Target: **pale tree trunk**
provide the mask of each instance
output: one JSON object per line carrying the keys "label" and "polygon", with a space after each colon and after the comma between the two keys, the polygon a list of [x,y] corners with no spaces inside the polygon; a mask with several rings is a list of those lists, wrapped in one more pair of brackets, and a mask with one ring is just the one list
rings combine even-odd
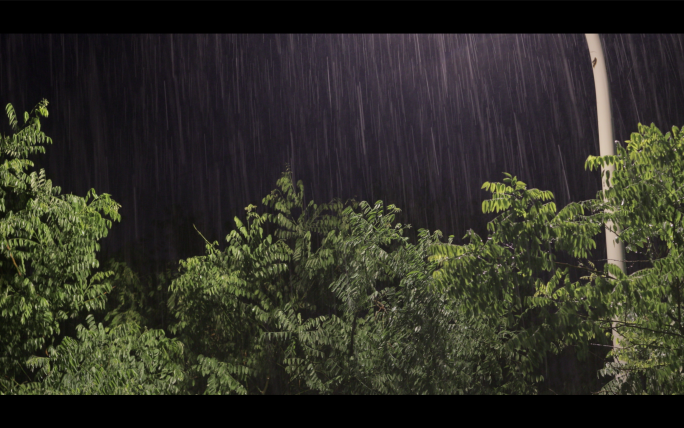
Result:
{"label": "pale tree trunk", "polygon": [[[601,40],[598,34],[585,34],[590,53],[596,92],[600,156],[615,155],[614,136],[611,103],[610,87],[607,72],[606,63]],[[614,229],[612,223],[607,223],[606,232],[607,262],[616,265],[625,273],[625,248],[622,242],[616,243],[617,234],[607,229]],[[622,338],[616,331],[616,325],[613,323],[613,346],[617,348]],[[602,173],[607,170],[612,174],[616,168],[613,164],[602,169]],[[602,190],[607,190],[609,186],[604,177],[602,181]],[[621,363],[617,358],[616,362]]]}

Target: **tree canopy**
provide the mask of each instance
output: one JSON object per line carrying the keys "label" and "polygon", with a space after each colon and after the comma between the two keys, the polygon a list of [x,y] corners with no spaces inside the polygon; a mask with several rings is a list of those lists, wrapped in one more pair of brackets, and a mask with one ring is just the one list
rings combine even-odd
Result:
{"label": "tree canopy", "polygon": [[[2,237],[0,268],[0,393],[23,394],[520,394],[540,392],[547,357],[571,348],[583,359],[595,348],[610,350],[592,393],[683,393],[682,252],[684,177],[684,136],[676,126],[668,134],[642,124],[615,156],[587,158],[587,170],[616,165],[613,175],[605,173],[611,187],[591,200],[572,203],[558,210],[551,192],[532,188],[509,173],[499,182],[481,186],[492,196],[482,204],[483,214],[493,215],[484,237],[469,230],[462,246],[438,232],[420,229],[414,242],[405,233],[410,226],[396,222],[399,208],[385,203],[336,199],[326,203],[306,202],[304,185],[287,169],[259,206],[249,205],[222,245],[205,239],[205,254],[179,261],[178,267],[148,284],[122,262],[111,260],[101,270],[96,255],[121,207],[108,194],[65,195],[46,178],[44,170],[29,173],[29,155],[42,152],[50,139],[41,131],[40,118],[49,116],[45,99],[18,121],[12,105],[6,107],[12,134],[0,137],[0,230]],[[627,273],[606,262],[598,244],[606,227],[614,228],[629,253]],[[72,331],[65,331],[66,322],[81,323]],[[171,315],[171,321],[159,323],[160,313]],[[620,338],[616,349],[610,344],[612,334]],[[166,295],[163,308],[154,303]]]}
{"label": "tree canopy", "polygon": [[44,170],[28,174],[26,170],[34,164],[26,158],[29,154],[45,152],[43,145],[52,141],[41,131],[40,117],[48,117],[47,101],[43,100],[33,109],[24,114],[24,123],[20,125],[11,103],[6,109],[13,135],[0,136],[0,151],[3,161],[0,165],[0,232],[2,260],[0,260],[0,375],[4,384],[22,370],[21,366],[29,356],[39,351],[45,353],[53,345],[52,341],[60,332],[60,322],[78,315],[81,310],[94,310],[104,305],[106,295],[110,290],[107,279],[111,272],[95,272],[98,266],[95,254],[99,247],[98,240],[106,237],[112,220],[119,221],[118,206],[107,194],[97,195],[93,189],[84,197],[60,194],[61,190],[46,179]]}

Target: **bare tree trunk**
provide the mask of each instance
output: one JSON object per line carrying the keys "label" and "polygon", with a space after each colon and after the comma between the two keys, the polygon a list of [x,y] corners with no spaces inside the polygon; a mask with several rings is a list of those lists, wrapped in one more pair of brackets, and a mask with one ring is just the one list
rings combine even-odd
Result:
{"label": "bare tree trunk", "polygon": [[[613,123],[611,108],[611,96],[606,63],[602,43],[598,34],[586,34],[592,65],[596,92],[600,155],[602,156],[615,155]],[[612,223],[606,223],[606,232],[607,262],[616,265],[625,273],[625,249],[623,242],[615,242],[618,236],[611,229],[619,233]],[[617,348],[622,337],[618,334],[614,322],[613,327],[613,346]],[[613,164],[601,169],[602,173],[608,170],[612,174],[616,168]],[[602,182],[603,192],[611,186],[603,177]],[[622,362],[616,359],[616,362]]]}

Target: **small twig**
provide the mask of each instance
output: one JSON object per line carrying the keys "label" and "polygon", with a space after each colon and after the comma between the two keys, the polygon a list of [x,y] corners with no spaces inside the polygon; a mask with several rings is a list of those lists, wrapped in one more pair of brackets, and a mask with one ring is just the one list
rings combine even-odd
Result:
{"label": "small twig", "polygon": [[259,389],[257,385],[257,390],[264,396],[267,389],[270,380],[270,376],[268,376],[267,379],[266,383],[263,390]]}
{"label": "small twig", "polygon": [[22,274],[12,254],[9,246],[7,242],[6,245],[11,258],[20,276],[22,276]]}
{"label": "small twig", "polygon": [[202,234],[196,227],[193,223],[193,226],[195,229],[205,241],[208,245],[212,245],[211,244]]}
{"label": "small twig", "polygon": [[[100,295],[99,295],[95,297],[94,297],[83,302],[84,303],[86,303],[96,299],[100,297]],[[110,292],[103,292],[102,295],[106,295]],[[113,285],[112,290],[116,288],[116,286],[114,286]]]}
{"label": "small twig", "polygon": [[[599,322],[614,324],[620,323],[623,326],[629,328],[634,328],[647,331],[679,337],[684,337],[684,335],[672,332],[661,330],[657,330],[639,326],[637,324],[629,323],[625,321],[617,320],[599,320]],[[610,328],[617,331],[618,325]],[[585,316],[578,314],[578,316],[586,318]]]}
{"label": "small twig", "polygon": [[587,267],[582,266],[578,266],[561,262],[555,261],[555,264],[571,267],[578,269],[582,269],[587,271],[599,274],[603,274],[605,273],[594,269],[591,269]]}

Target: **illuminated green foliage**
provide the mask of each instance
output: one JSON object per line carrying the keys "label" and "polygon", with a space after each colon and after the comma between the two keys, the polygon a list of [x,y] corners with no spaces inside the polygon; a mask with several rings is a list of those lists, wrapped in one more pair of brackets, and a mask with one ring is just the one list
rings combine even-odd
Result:
{"label": "illuminated green foliage", "polygon": [[[611,289],[604,297],[608,312],[601,321],[606,328],[610,322],[621,337],[618,348],[613,353],[620,361],[608,364],[604,373],[620,375],[603,392],[652,393],[684,393],[684,320],[682,316],[684,301],[684,257],[684,136],[679,128],[673,127],[671,132],[664,134],[654,125],[646,126],[639,124],[637,133],[633,133],[625,146],[618,144],[616,157],[590,157],[586,163],[587,168],[597,169],[605,165],[615,165],[615,172],[607,175],[612,186],[603,199],[599,196],[589,204],[596,213],[596,220],[604,224],[614,224],[628,252],[638,253],[629,275],[611,271],[615,278],[608,281]],[[592,280],[596,285],[607,280],[593,276]]]}
{"label": "illuminated green foliage", "polygon": [[71,395],[126,395],[177,394],[185,391],[184,381],[186,377],[183,362],[183,346],[180,342],[166,338],[162,330],[141,330],[135,323],[126,323],[111,329],[95,323],[94,318],[90,314],[87,318],[88,328],[79,325],[77,329],[77,339],[67,337],[55,348],[50,348],[48,356],[43,357],[33,356],[27,362],[27,367],[38,371],[35,381],[17,386],[18,394]]}
{"label": "illuminated green foliage", "polygon": [[[602,393],[684,393],[684,324],[681,316],[684,268],[681,256],[684,227],[682,220],[684,193],[684,136],[677,127],[664,135],[653,125],[647,127],[639,124],[639,133],[633,134],[626,147],[618,146],[616,156],[589,157],[585,165],[591,170],[615,164],[615,173],[603,173],[612,186],[607,192],[598,192],[597,199],[569,205],[557,213],[550,193],[530,188],[507,173],[503,183],[485,183],[482,187],[492,193],[492,198],[483,203],[483,211],[500,213],[487,227],[489,235],[485,240],[470,231],[468,245],[434,245],[431,259],[442,266],[434,275],[439,289],[474,316],[500,318],[501,328],[515,332],[506,340],[507,350],[519,352],[526,374],[534,374],[547,352],[557,352],[572,344],[583,357],[593,341],[619,334],[619,346],[609,354],[617,358],[616,362],[609,362],[601,373],[615,378],[603,388]],[[637,254],[639,261],[631,264],[629,273],[624,273],[613,264],[605,263],[599,268],[590,260],[604,226],[616,231],[629,252]]]}
{"label": "illuminated green foliage", "polygon": [[[197,385],[199,393],[330,393],[334,394],[523,392],[531,390],[497,338],[506,334],[490,324],[464,317],[458,310],[450,309],[442,296],[431,291],[433,265],[427,263],[427,251],[442,235],[421,230],[418,245],[411,245],[402,232],[408,227],[395,223],[396,206],[334,202],[327,204],[304,203],[302,183],[293,184],[289,171],[278,182],[278,188],[262,201],[275,211],[259,215],[251,204],[247,209],[247,223],[235,219],[236,229],[228,235],[225,251],[218,251],[218,243],[207,243],[207,255],[181,261],[183,275],[172,283],[169,305],[179,321],[171,328],[194,353],[195,367],[206,383]],[[274,237],[263,232],[268,222],[275,226]]]}
{"label": "illuminated green foliage", "polygon": [[556,252],[566,252],[574,258],[586,258],[596,246],[594,237],[600,230],[600,225],[577,221],[584,211],[582,205],[570,204],[557,214],[552,192],[530,189],[515,177],[507,173],[503,183],[484,183],[483,188],[492,193],[492,198],[483,202],[483,212],[502,212],[487,225],[488,237],[483,239],[471,230],[467,233],[469,243],[461,246],[448,244],[436,245],[431,248],[431,260],[440,264],[441,268],[434,273],[438,289],[453,301],[460,302],[462,309],[472,316],[498,320],[500,328],[511,333],[505,340],[506,348],[520,359],[523,373],[534,381],[541,379],[533,374],[549,350],[557,352],[569,343],[581,338],[580,352],[585,352],[589,340],[602,333],[600,329],[581,315],[589,306],[601,308],[601,302],[580,282],[571,280],[570,268],[582,269],[581,265],[558,262]]}
{"label": "illuminated green foliage", "polygon": [[52,142],[40,129],[40,116],[47,117],[47,101],[43,100],[30,112],[25,113],[23,125],[19,123],[11,103],[6,108],[12,132],[9,136],[0,136],[0,241],[0,366],[0,386],[9,385],[8,380],[25,371],[21,366],[31,354],[45,349],[60,331],[60,322],[76,315],[82,310],[94,310],[104,306],[105,295],[111,290],[106,280],[110,272],[94,272],[99,266],[94,254],[99,248],[98,240],[106,237],[112,220],[121,220],[118,211],[119,205],[106,194],[97,195],[93,188],[83,198],[72,195],[60,195],[61,190],[46,179],[44,171],[27,173],[27,169],[34,164],[25,157],[31,154],[44,152],[43,144]]}
{"label": "illuminated green foliage", "polygon": [[[206,241],[206,255],[181,260],[178,274],[169,275],[170,339],[164,331],[146,328],[160,310],[150,306],[162,286],[150,289],[124,263],[112,262],[100,273],[95,255],[113,220],[119,221],[118,206],[108,195],[89,191],[85,198],[62,194],[45,176],[45,171],[26,173],[33,164],[25,157],[42,151],[50,139],[41,132],[39,117],[47,117],[47,101],[42,101],[19,123],[11,104],[6,109],[13,135],[0,137],[0,364],[0,393],[43,394],[455,394],[534,393],[542,379],[539,368],[548,354],[572,347],[584,358],[592,345],[607,346],[614,334],[620,341],[600,374],[611,378],[600,393],[684,393],[684,323],[682,319],[684,268],[684,134],[676,127],[664,135],[654,126],[643,126],[612,156],[587,158],[586,168],[594,170],[614,164],[615,172],[605,175],[612,187],[588,202],[572,203],[558,211],[551,192],[531,188],[508,173],[501,183],[486,183],[481,187],[492,196],[482,204],[483,213],[495,215],[484,238],[469,230],[464,246],[441,241],[441,233],[419,229],[417,243],[408,242],[406,226],[396,222],[398,207],[376,203],[334,200],[326,205],[304,200],[304,186],[287,170],[260,207],[248,205],[244,221],[235,216],[235,228],[227,235],[225,247]],[[605,227],[613,228],[632,256],[626,274],[593,253]],[[89,312],[103,317],[107,327],[88,315],[73,337],[62,337],[59,324]]]}

